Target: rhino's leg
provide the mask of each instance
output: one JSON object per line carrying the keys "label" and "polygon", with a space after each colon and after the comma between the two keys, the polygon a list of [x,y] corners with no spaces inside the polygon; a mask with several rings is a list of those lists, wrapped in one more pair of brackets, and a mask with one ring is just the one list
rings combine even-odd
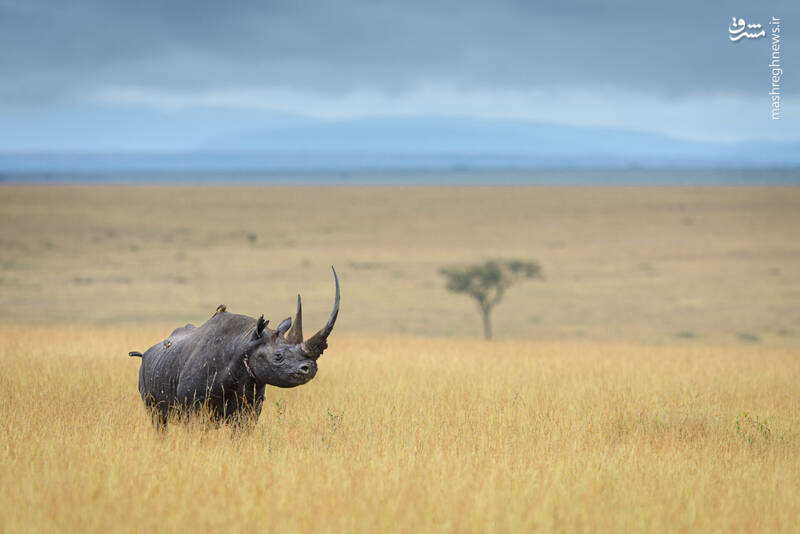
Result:
{"label": "rhino's leg", "polygon": [[166,411],[159,409],[159,407],[154,405],[149,405],[146,407],[149,415],[154,428],[157,430],[163,430],[166,428],[168,419]]}
{"label": "rhino's leg", "polygon": [[155,429],[159,431],[162,431],[166,429],[168,417],[166,411],[155,408],[151,410],[151,417],[152,423]]}
{"label": "rhino's leg", "polygon": [[264,403],[265,397],[263,389],[255,396],[254,407],[254,412],[255,418],[257,421],[260,416],[262,409]]}
{"label": "rhino's leg", "polygon": [[158,401],[152,393],[142,393],[142,397],[146,408],[150,415],[153,425],[158,429],[162,429],[166,427],[168,416],[168,404],[164,401]]}
{"label": "rhino's leg", "polygon": [[225,400],[225,414],[222,420],[226,423],[231,425],[238,432],[249,433],[256,425],[260,414],[264,398],[262,393],[259,397],[257,391],[250,392],[250,395],[243,393],[239,390],[227,396]]}

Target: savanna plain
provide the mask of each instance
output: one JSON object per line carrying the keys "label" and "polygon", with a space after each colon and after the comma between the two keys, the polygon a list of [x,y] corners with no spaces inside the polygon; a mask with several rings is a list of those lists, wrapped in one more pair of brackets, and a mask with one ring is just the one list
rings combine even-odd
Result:
{"label": "savanna plain", "polygon": [[[490,532],[559,531],[794,532],[800,517],[800,187],[539,187],[3,186],[0,190],[0,529],[5,532],[102,531],[139,532],[230,531],[325,532]],[[187,322],[201,324],[224,302],[229,311],[280,320],[292,314],[297,291],[303,293],[306,330],[324,323],[333,300],[330,264],[336,265],[342,284],[341,314],[314,381],[295,389],[269,388],[261,419],[251,430],[217,427],[198,419],[154,431],[137,391],[139,359],[127,358],[129,350],[144,350]],[[469,298],[447,292],[438,269],[493,258],[537,260],[544,277],[514,286],[493,313],[495,340],[483,341],[479,313]]]}

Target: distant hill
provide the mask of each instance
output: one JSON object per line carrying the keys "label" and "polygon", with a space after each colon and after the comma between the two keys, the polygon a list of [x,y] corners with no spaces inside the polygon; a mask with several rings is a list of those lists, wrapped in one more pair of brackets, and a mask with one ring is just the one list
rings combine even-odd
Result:
{"label": "distant hill", "polygon": [[[159,115],[140,117],[133,123],[122,123],[101,152],[86,153],[69,146],[50,152],[32,151],[0,152],[0,172],[124,172],[245,171],[365,169],[520,169],[648,167],[652,168],[773,167],[800,167],[800,145],[760,142],[732,144],[692,142],[663,135],[615,129],[578,127],[527,121],[486,120],[440,117],[398,118],[394,117],[327,121],[290,117],[260,121],[252,117],[239,123],[235,121],[216,128],[210,119],[192,130],[179,114],[172,117]],[[120,143],[116,151],[113,137],[147,139],[148,129],[153,129],[152,142]],[[87,143],[102,133],[89,124],[81,132]]]}
{"label": "distant hill", "polygon": [[675,164],[773,165],[782,166],[800,164],[800,146],[764,143],[730,144],[701,143],[678,139],[663,135],[616,129],[578,127],[527,121],[480,120],[441,117],[416,118],[371,118],[327,122],[307,121],[218,137],[201,146],[204,150],[227,152],[261,152],[282,153],[293,152],[339,154],[415,154],[424,162],[424,155],[463,157],[479,165],[487,159],[502,163],[500,156],[506,156],[510,165],[569,165],[571,160],[577,165],[604,163],[629,165],[642,164],[670,165],[670,159]]}

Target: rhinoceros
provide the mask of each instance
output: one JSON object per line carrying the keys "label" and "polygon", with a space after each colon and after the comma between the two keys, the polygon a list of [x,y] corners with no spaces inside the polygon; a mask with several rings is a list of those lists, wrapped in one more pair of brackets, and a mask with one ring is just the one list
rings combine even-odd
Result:
{"label": "rhinoceros", "polygon": [[327,347],[327,339],[332,331],[339,312],[340,292],[338,276],[333,268],[335,287],[334,306],[326,325],[310,338],[303,340],[301,298],[298,294],[295,319],[285,318],[274,331],[268,327],[263,315],[257,319],[244,315],[229,313],[224,305],[219,306],[213,316],[199,327],[189,324],[176,329],[164,340],[154,345],[143,353],[132,351],[128,355],[142,358],[139,375],[139,391],[146,406],[151,408],[156,424],[165,425],[170,411],[183,413],[200,408],[207,409],[214,420],[225,422],[235,420],[245,411],[258,418],[264,398],[265,387],[269,385],[286,388],[302,385],[314,378],[317,372],[317,360]]}

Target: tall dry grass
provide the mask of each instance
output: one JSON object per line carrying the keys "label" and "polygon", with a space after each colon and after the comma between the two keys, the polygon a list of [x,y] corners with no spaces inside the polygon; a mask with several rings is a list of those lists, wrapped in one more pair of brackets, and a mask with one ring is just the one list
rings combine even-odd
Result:
{"label": "tall dry grass", "polygon": [[370,532],[393,531],[521,532],[534,530],[599,531],[790,532],[800,524],[800,354],[797,349],[670,347],[622,345],[498,343],[395,337],[333,337],[314,381],[294,390],[269,389],[262,419],[249,434],[194,424],[170,427],[164,435],[153,431],[136,390],[139,360],[126,358],[127,350],[146,348],[170,329],[4,327],[0,327],[0,530],[7,532],[101,531],[143,532],[240,531]]}

